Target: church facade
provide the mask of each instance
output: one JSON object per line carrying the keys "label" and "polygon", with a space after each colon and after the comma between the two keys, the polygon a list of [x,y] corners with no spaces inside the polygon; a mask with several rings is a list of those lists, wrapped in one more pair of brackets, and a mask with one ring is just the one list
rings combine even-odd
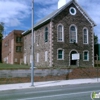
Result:
{"label": "church facade", "polygon": [[[78,66],[85,67],[90,67],[94,66],[94,33],[93,28],[95,25],[94,21],[91,19],[75,0],[71,0],[70,2],[66,4],[62,7],[58,9],[43,19],[34,26],[34,56],[35,66],[38,67],[74,67],[72,66],[80,67]],[[28,31],[23,32],[24,47],[23,51],[24,50],[23,54],[24,62],[30,64],[31,62],[31,39],[31,30],[26,30]]]}

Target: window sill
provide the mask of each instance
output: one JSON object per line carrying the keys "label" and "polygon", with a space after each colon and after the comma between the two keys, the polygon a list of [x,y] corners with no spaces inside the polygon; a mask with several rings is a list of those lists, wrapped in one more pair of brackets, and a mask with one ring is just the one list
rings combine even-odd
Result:
{"label": "window sill", "polygon": [[18,53],[22,53],[22,51],[15,51]]}
{"label": "window sill", "polygon": [[59,60],[65,60],[63,59],[56,59]]}
{"label": "window sill", "polygon": [[63,41],[56,41],[59,42],[65,42]]}
{"label": "window sill", "polygon": [[82,43],[85,45],[89,45],[89,43]]}
{"label": "window sill", "polygon": [[15,42],[18,43],[22,43],[22,41],[20,42]]}
{"label": "window sill", "polygon": [[87,61],[88,62],[90,60],[84,60],[82,61]]}

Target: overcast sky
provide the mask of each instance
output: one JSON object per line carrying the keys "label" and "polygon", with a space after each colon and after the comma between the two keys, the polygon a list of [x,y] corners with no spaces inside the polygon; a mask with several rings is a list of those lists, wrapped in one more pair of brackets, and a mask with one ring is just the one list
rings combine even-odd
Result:
{"label": "overcast sky", "polygon": [[[0,22],[4,22],[5,24],[4,23],[5,29],[5,34],[7,34],[11,31],[15,29],[23,30],[27,30],[30,29],[31,25],[31,13],[32,3],[31,5],[32,0],[0,0]],[[97,26],[94,29],[96,36],[97,34],[99,38],[100,36],[100,29],[99,31],[100,27],[100,0],[77,0],[78,3],[88,14],[95,22]],[[34,0],[34,23],[38,22],[39,20],[43,18],[47,15],[51,13],[55,10],[57,9],[58,1],[59,0]],[[67,0],[68,3],[71,0]],[[99,40],[100,42],[100,37]],[[63,3],[63,0],[62,1]]]}

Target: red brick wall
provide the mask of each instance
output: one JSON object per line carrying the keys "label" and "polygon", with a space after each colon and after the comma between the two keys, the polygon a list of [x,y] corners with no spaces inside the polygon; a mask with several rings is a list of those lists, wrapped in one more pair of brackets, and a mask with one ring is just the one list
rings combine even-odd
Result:
{"label": "red brick wall", "polygon": [[[23,52],[16,52],[16,46],[23,46],[23,43],[21,42],[21,43],[16,43],[16,37],[19,36],[21,37],[23,35],[21,34],[23,31],[20,30],[14,30],[8,34],[8,36],[5,37],[2,42],[2,61],[5,62],[5,63],[14,64],[14,63],[17,63],[20,64],[20,59],[23,58]],[[4,58],[8,57],[8,61],[6,62],[6,61],[4,61]],[[12,46],[14,51],[12,52]],[[15,59],[17,59],[17,62],[15,62]],[[13,40],[13,45],[12,45],[12,40]],[[5,44],[7,44],[6,47]],[[13,56],[12,55],[13,54]],[[11,60],[11,59],[13,59]],[[13,61],[12,61],[13,60]],[[13,63],[12,63],[13,62]]]}
{"label": "red brick wall", "polygon": [[98,68],[88,67],[90,68],[77,68],[73,69],[73,70],[68,76],[67,74],[68,79],[72,79],[83,78],[96,78],[97,76],[100,77],[100,68],[96,69]]}

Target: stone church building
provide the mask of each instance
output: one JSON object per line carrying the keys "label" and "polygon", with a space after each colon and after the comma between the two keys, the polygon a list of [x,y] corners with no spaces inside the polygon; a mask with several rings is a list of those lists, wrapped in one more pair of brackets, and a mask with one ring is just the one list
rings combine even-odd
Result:
{"label": "stone church building", "polygon": [[[94,21],[92,20],[82,8],[75,0],[71,0],[71,1],[61,7],[43,19],[34,26],[34,51],[35,67],[72,67],[74,66],[79,67],[77,66],[84,67],[90,67],[94,66],[94,35],[93,28],[95,25]],[[24,63],[26,64],[30,64],[31,62],[31,30],[28,30],[24,32],[23,31],[24,48],[23,55]]]}

